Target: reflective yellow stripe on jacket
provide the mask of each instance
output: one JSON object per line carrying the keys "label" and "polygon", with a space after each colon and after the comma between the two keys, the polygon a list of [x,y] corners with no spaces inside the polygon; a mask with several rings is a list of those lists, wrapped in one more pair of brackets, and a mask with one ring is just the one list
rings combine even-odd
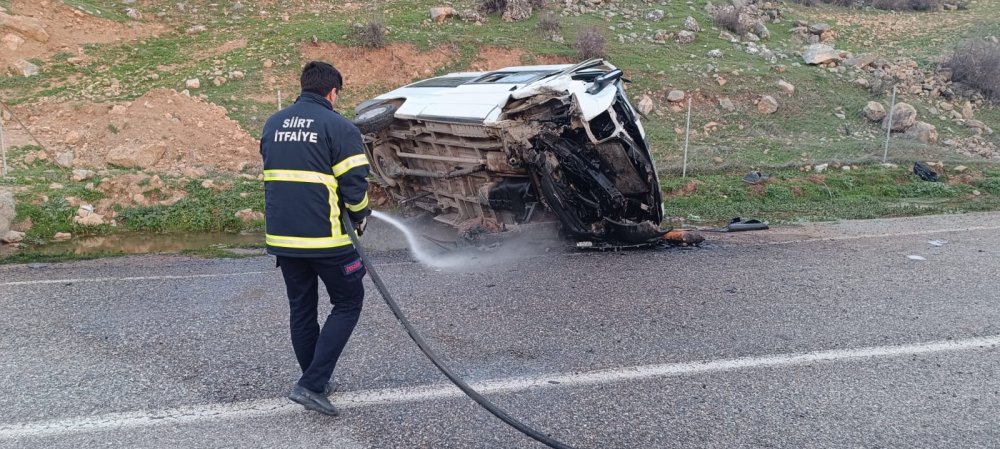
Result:
{"label": "reflective yellow stripe on jacket", "polygon": [[354,168],[370,164],[364,154],[358,154],[347,158],[333,166],[332,170],[335,177],[339,177]]}
{"label": "reflective yellow stripe on jacket", "polygon": [[[307,237],[285,236],[266,234],[265,238],[266,244],[270,246],[303,249],[322,249],[346,246],[351,244],[350,238],[341,232],[339,220],[340,216],[337,193],[337,180],[335,176],[318,172],[295,170],[264,170],[264,181],[297,182],[323,184],[327,186],[330,210],[331,237]],[[367,194],[363,203],[367,206]]]}
{"label": "reflective yellow stripe on jacket", "polygon": [[326,237],[310,238],[283,236],[279,236],[267,234],[265,236],[266,244],[272,246],[303,249],[320,249],[344,246],[352,244],[349,237],[345,235],[334,237]]}
{"label": "reflective yellow stripe on jacket", "polygon": [[367,208],[369,204],[369,200],[367,192],[366,192],[364,197],[360,203],[354,204],[344,204],[348,209],[353,212],[360,212]]}

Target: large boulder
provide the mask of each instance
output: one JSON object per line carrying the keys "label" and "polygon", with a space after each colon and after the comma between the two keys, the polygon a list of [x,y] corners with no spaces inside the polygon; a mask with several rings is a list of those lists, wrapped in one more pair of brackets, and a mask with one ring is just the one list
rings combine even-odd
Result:
{"label": "large boulder", "polygon": [[914,107],[906,103],[898,103],[893,108],[890,115],[883,120],[882,129],[890,128],[892,132],[904,132],[916,123],[917,112]]}
{"label": "large boulder", "polygon": [[16,203],[13,194],[7,191],[0,191],[0,236],[6,235],[10,231],[10,227],[16,216]]}
{"label": "large boulder", "polygon": [[869,101],[864,108],[862,112],[865,118],[873,122],[880,122],[884,120],[887,114],[885,107],[881,103],[873,101]]}
{"label": "large boulder", "polygon": [[805,64],[816,65],[832,62],[840,62],[840,56],[839,52],[829,45],[819,44],[814,44],[806,47],[802,54]]}
{"label": "large boulder", "polygon": [[912,126],[906,130],[904,135],[909,138],[915,139],[924,144],[938,144],[938,134],[934,125],[924,122],[918,121]]}

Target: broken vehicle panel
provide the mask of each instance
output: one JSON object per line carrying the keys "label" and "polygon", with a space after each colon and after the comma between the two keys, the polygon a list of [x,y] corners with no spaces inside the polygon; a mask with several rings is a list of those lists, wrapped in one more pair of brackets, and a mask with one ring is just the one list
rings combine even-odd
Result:
{"label": "broken vehicle panel", "polygon": [[627,101],[621,71],[599,58],[575,65],[526,66],[479,73],[455,73],[414,83],[359,104],[355,122],[365,135],[366,150],[375,177],[397,202],[432,212],[436,220],[463,229],[473,222],[508,231],[533,223],[558,221],[565,236],[575,241],[613,247],[655,244],[662,241],[662,202],[657,175],[637,110]]}

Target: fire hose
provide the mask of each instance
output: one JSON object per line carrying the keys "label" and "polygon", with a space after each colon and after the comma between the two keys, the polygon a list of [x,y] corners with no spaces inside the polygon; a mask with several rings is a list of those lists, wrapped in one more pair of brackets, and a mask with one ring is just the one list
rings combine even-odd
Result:
{"label": "fire hose", "polygon": [[373,282],[389,308],[411,338],[430,361],[457,387],[470,398],[500,420],[521,432],[527,436],[553,449],[574,449],[570,446],[554,439],[512,417],[509,413],[500,408],[476,391],[442,362],[408,320],[390,293],[386,285],[371,262],[362,246],[351,222],[346,214],[342,214],[342,221],[350,239],[363,262]]}

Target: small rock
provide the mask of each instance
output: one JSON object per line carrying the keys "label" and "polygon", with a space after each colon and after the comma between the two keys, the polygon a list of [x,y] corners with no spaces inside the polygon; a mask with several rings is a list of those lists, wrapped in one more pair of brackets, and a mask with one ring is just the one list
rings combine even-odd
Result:
{"label": "small rock", "polygon": [[0,242],[7,244],[15,244],[19,243],[23,241],[25,237],[25,233],[11,230],[1,237],[0,238]]}
{"label": "small rock", "polygon": [[192,79],[188,79],[185,84],[186,88],[189,89],[196,89],[200,88],[200,80],[196,78]]}
{"label": "small rock", "polygon": [[884,120],[887,114],[885,108],[881,103],[873,101],[869,101],[863,109],[863,116],[869,120],[873,122],[880,122]]}
{"label": "small rock", "polygon": [[264,220],[264,214],[259,211],[254,211],[248,208],[235,212],[234,216],[244,222],[260,221]]}
{"label": "small rock", "polygon": [[739,38],[727,31],[721,31],[719,37],[719,38],[728,42],[738,42]]}
{"label": "small rock", "polygon": [[915,139],[920,142],[926,144],[938,144],[938,134],[934,125],[925,122],[917,121],[914,125],[907,129],[904,134],[906,137]]}
{"label": "small rock", "polygon": [[869,81],[867,79],[863,78],[859,78],[854,81],[854,84],[862,88],[868,89],[871,85]]}
{"label": "small rock", "polygon": [[710,50],[707,54],[708,57],[717,59],[723,57],[723,52],[719,49],[712,49],[714,50]]}
{"label": "small rock", "polygon": [[73,152],[64,152],[59,154],[55,157],[54,161],[57,165],[63,168],[71,168],[73,164],[74,156]]}
{"label": "small rock", "polygon": [[819,164],[815,166],[813,170],[818,173],[822,173],[823,172],[828,168],[829,164],[825,163],[823,164]]}
{"label": "small rock", "polygon": [[767,27],[763,23],[759,22],[754,25],[753,30],[753,34],[763,40],[768,40],[770,37],[770,33]]}
{"label": "small rock", "polygon": [[648,95],[644,95],[639,102],[638,105],[639,112],[644,115],[648,115],[652,112],[654,108],[654,104],[652,99]]}
{"label": "small rock", "polygon": [[993,134],[993,130],[987,125],[983,122],[979,120],[971,119],[973,120],[965,120],[965,126],[971,129],[977,130],[978,133]]}
{"label": "small rock", "polygon": [[960,173],[967,171],[968,169],[967,167],[963,165],[960,165],[953,168],[953,171]]}
{"label": "small rock", "polygon": [[234,72],[230,72],[230,78],[231,78],[238,81],[242,80],[246,77],[245,76],[244,72],[240,71],[232,71]]}
{"label": "small rock", "polygon": [[713,162],[717,164],[722,164],[724,161],[725,160],[721,157],[715,156],[717,157],[713,157]]}
{"label": "small rock", "polygon": [[196,25],[191,27],[190,27],[185,31],[189,34],[194,34],[203,32],[207,31],[207,27],[203,25]]}
{"label": "small rock", "polygon": [[783,80],[778,81],[778,86],[781,90],[781,91],[787,95],[793,95],[795,91],[795,86]]}
{"label": "small rock", "polygon": [[680,102],[684,100],[685,96],[684,91],[678,90],[671,90],[667,96],[667,100],[671,102]]}
{"label": "small rock", "polygon": [[71,146],[74,146],[80,143],[82,138],[78,132],[74,131],[69,131],[64,138],[64,143]]}
{"label": "small rock", "polygon": [[228,81],[226,77],[218,76],[213,79],[213,84],[218,87],[223,85]]}
{"label": "small rock", "polygon": [[16,219],[16,201],[13,193],[6,191],[0,191],[0,235],[5,234],[10,230],[11,223]]}
{"label": "small rock", "polygon": [[22,59],[14,62],[13,65],[17,72],[18,73],[25,77],[29,77],[38,75],[41,72],[38,66],[32,63]]}
{"label": "small rock", "polygon": [[966,120],[970,120],[974,119],[974,113],[973,108],[971,102],[966,102],[963,107],[961,112],[962,118]]}
{"label": "small rock", "polygon": [[52,238],[53,241],[64,241],[69,240],[73,237],[71,233],[60,232],[56,232]]}
{"label": "small rock", "polygon": [[206,180],[201,183],[201,187],[207,189],[211,189],[215,187],[214,181],[210,180]]}
{"label": "small rock", "polygon": [[267,69],[272,68],[274,65],[274,61],[271,59],[265,59],[262,64],[263,64],[263,67]]}
{"label": "small rock", "polygon": [[724,97],[719,99],[719,104],[722,109],[728,112],[735,111],[736,108],[733,102],[728,98]]}
{"label": "small rock", "polygon": [[807,27],[810,33],[818,35],[833,28],[829,24],[824,22],[821,22],[810,25]]}
{"label": "small rock", "polygon": [[656,9],[646,14],[646,19],[650,21],[659,21],[663,19],[665,15],[664,10]]}
{"label": "small rock", "polygon": [[435,7],[430,9],[429,14],[429,18],[436,23],[442,23],[448,18],[456,14],[455,8],[449,7]]}
{"label": "small rock", "polygon": [[813,44],[805,48],[802,54],[805,63],[811,65],[825,64],[831,62],[838,62],[841,60],[840,53],[832,47],[824,44]]}
{"label": "small rock", "polygon": [[78,182],[86,181],[95,177],[96,173],[90,170],[82,169],[77,169],[72,171],[72,177],[73,181]]}
{"label": "small rock", "polygon": [[48,187],[49,190],[60,190],[64,188],[64,187],[62,184],[58,183],[51,183]]}
{"label": "small rock", "polygon": [[877,59],[876,55],[868,54],[862,54],[847,59],[844,61],[844,65],[855,68],[863,69],[874,64]]}
{"label": "small rock", "polygon": [[24,45],[25,40],[19,36],[11,33],[4,36],[0,41],[4,46],[6,48],[11,51],[16,51],[23,43]]}
{"label": "small rock", "polygon": [[695,38],[695,33],[687,30],[681,30],[677,35],[677,42],[681,44],[689,44],[694,42]]}
{"label": "small rock", "polygon": [[778,109],[778,103],[773,97],[769,96],[764,96],[757,102],[757,109],[759,113],[767,115],[776,113]]}
{"label": "small rock", "polygon": [[688,16],[685,20],[683,25],[685,29],[689,31],[695,32],[702,31],[697,21],[692,16]]}
{"label": "small rock", "polygon": [[126,15],[130,18],[134,20],[142,20],[142,14],[138,9],[134,8],[127,8],[126,11]]}

